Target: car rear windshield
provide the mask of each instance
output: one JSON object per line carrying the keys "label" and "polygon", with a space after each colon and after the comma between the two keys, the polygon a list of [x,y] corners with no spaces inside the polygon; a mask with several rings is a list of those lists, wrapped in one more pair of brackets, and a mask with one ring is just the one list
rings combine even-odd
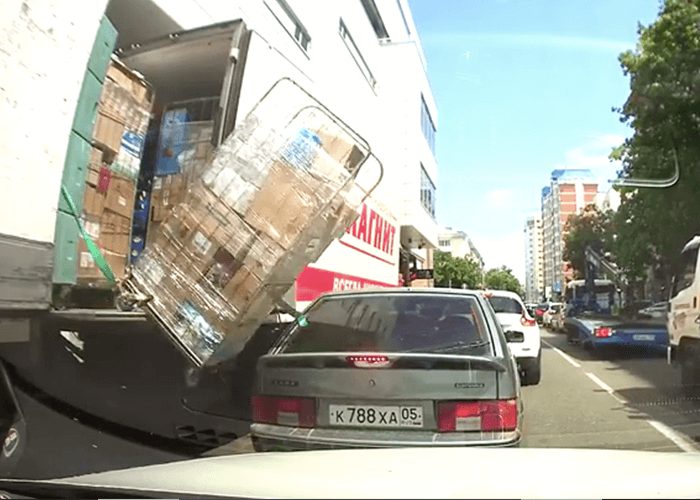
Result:
{"label": "car rear windshield", "polygon": [[492,296],[488,298],[492,307],[496,313],[503,313],[522,314],[522,307],[519,301],[509,297],[504,297]]}
{"label": "car rear windshield", "polygon": [[490,352],[490,341],[480,307],[475,297],[426,294],[365,294],[322,298],[305,313],[305,321],[297,323],[283,343],[285,353],[320,352],[393,352],[486,354]]}

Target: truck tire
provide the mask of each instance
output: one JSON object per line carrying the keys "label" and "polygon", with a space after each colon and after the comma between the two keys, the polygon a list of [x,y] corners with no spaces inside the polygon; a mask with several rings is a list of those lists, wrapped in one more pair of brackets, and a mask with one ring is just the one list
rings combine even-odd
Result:
{"label": "truck tire", "polygon": [[541,351],[537,358],[533,358],[522,361],[522,376],[521,381],[523,386],[538,385],[541,379]]}
{"label": "truck tire", "polygon": [[685,395],[690,396],[694,396],[700,393],[700,364],[697,359],[697,356],[700,355],[700,349],[694,348],[695,346],[684,342],[680,347],[678,355],[681,371],[681,387]]}

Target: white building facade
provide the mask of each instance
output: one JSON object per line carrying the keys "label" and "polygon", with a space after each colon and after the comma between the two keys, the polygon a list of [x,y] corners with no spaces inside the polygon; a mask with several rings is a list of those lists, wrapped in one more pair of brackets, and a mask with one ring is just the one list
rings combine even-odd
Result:
{"label": "white building facade", "polygon": [[529,302],[539,302],[544,294],[544,281],[543,226],[541,216],[532,216],[527,218],[524,229],[525,243],[525,286],[526,300]]}
{"label": "white building facade", "polygon": [[378,285],[395,286],[409,283],[414,270],[432,268],[432,254],[439,241],[435,210],[438,170],[435,155],[435,139],[437,131],[437,108],[427,76],[426,61],[407,0],[336,0],[329,2],[314,2],[306,0],[236,0],[228,2],[216,0],[111,0],[106,13],[120,32],[119,47],[175,32],[241,18],[253,32],[248,58],[269,58],[268,73],[262,71],[254,80],[247,68],[245,77],[256,83],[242,89],[239,116],[252,106],[282,73],[273,71],[278,60],[283,61],[285,74],[289,74],[365,139],[384,166],[384,179],[364,207],[361,219],[371,226],[381,220],[383,229],[392,231],[392,244],[378,249],[369,238],[358,238],[352,230],[331,245],[318,261],[310,265],[297,280],[296,301],[300,309],[324,291]]}
{"label": "white building facade", "polygon": [[449,227],[440,228],[438,239],[439,250],[443,252],[448,253],[454,257],[463,258],[470,258],[475,260],[483,266],[483,259],[470,238],[464,231],[456,230]]}

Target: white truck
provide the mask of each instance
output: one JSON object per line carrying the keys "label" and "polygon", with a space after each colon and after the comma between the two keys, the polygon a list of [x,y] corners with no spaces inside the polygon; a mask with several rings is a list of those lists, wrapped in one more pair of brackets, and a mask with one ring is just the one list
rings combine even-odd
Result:
{"label": "white truck", "polygon": [[700,385],[700,234],[691,239],[685,246],[682,251],[681,265],[673,278],[668,308],[667,327],[669,335],[668,362],[680,367],[681,383],[686,393],[696,393]]}
{"label": "white truck", "polygon": [[[61,197],[61,188],[67,186],[76,201],[82,198],[90,136],[106,71],[120,28],[101,15],[106,2],[97,2],[82,13],[70,13],[56,5],[30,1],[9,15],[11,20],[0,43],[21,45],[0,55],[13,77],[0,91],[0,107],[8,125],[0,136],[0,206],[7,215],[21,212],[21,216],[3,217],[0,223],[0,342],[28,340],[38,313],[83,319],[133,319],[134,314],[121,314],[109,308],[82,310],[55,307],[74,286],[77,250],[80,239],[75,223]],[[191,30],[173,33],[152,40],[134,43],[119,50],[120,60],[151,83],[155,96],[154,111],[159,112],[170,102],[215,98],[213,145],[218,146],[273,83],[283,77],[290,77],[304,85],[313,85],[306,75],[264,38],[239,19]],[[397,222],[390,213],[369,199],[362,211],[361,230],[350,229],[344,237],[333,243],[326,253],[300,276],[295,290],[289,292],[289,301],[301,308],[322,292],[358,286],[398,284],[399,239]],[[31,57],[21,58],[22,49],[30,56],[43,50],[48,59],[67,60],[66,64],[48,65]],[[37,26],[35,20],[39,9],[44,11],[47,26]]]}
{"label": "white truck", "polygon": [[[242,404],[248,400],[244,381],[251,379],[255,355],[264,352],[274,333],[257,336],[247,347],[234,371],[227,375],[205,374],[192,380],[184,358],[164,344],[142,313],[120,311],[114,308],[59,308],[62,291],[73,289],[79,238],[75,221],[60,203],[62,186],[67,184],[76,200],[85,184],[90,138],[106,70],[122,26],[112,25],[104,15],[107,0],[88,1],[78,9],[66,9],[64,3],[53,0],[12,0],[0,8],[0,112],[4,121],[0,138],[0,262],[0,365],[13,365],[29,385],[42,390],[44,395],[89,415],[143,433],[139,439],[161,438],[201,445],[204,439],[221,444],[248,427]],[[155,110],[170,101],[217,97],[213,142],[218,145],[277,79],[288,76],[309,87],[312,83],[287,57],[239,19],[131,44],[118,53],[122,62],[143,75],[156,92]],[[300,308],[324,291],[381,284],[398,285],[399,255],[399,224],[390,212],[368,199],[359,222],[303,272],[289,298]],[[120,381],[131,366],[155,367],[151,379],[163,381],[145,397],[139,396],[136,387],[145,380],[136,378],[127,388]],[[75,391],[56,374],[62,370],[81,380],[101,380],[100,384],[85,384],[84,391]],[[222,406],[212,393],[229,397]],[[159,363],[152,363],[152,353],[157,353]],[[244,382],[239,388],[231,380]],[[189,376],[177,380],[183,371]],[[69,363],[57,362],[67,356]]]}

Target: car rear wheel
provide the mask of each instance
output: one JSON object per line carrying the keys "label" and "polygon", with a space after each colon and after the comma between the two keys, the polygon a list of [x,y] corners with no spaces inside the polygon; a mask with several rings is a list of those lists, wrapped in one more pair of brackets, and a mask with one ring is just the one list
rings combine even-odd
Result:
{"label": "car rear wheel", "polygon": [[522,376],[521,381],[523,386],[535,385],[539,384],[541,377],[541,352],[536,358],[526,359],[521,362],[522,368]]}

